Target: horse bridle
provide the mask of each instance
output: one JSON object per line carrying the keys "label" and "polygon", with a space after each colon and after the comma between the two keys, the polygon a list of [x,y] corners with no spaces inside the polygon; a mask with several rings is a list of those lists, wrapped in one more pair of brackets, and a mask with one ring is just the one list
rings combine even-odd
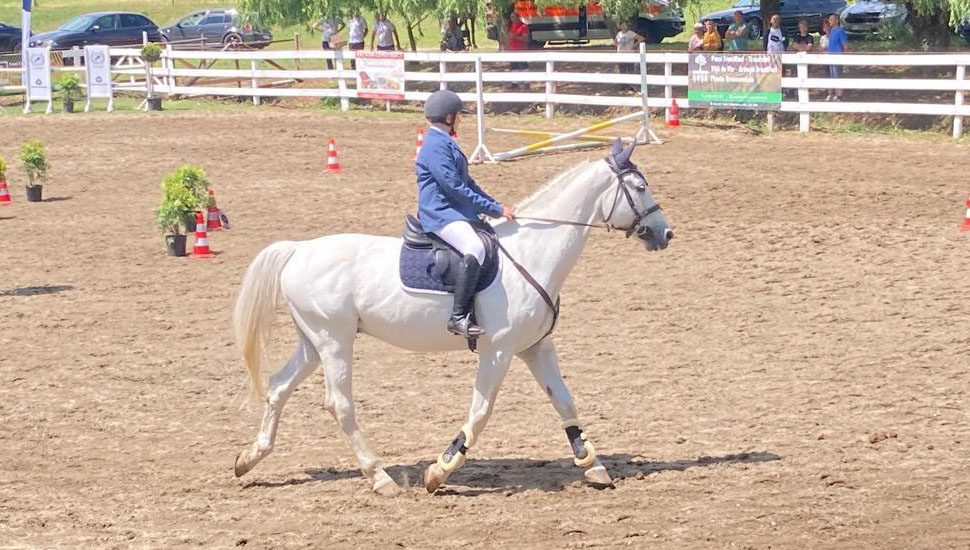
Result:
{"label": "horse bridle", "polygon": [[[658,203],[642,211],[637,210],[635,201],[623,178],[628,174],[635,174],[648,186],[645,176],[640,171],[636,166],[628,162],[624,168],[620,168],[612,157],[607,157],[605,160],[617,178],[617,189],[610,212],[605,218],[603,224],[594,224],[574,221],[549,218],[524,216],[515,216],[519,220],[532,221],[562,225],[566,225],[605,229],[609,231],[613,230],[624,231],[627,239],[635,232],[640,240],[646,240],[650,232],[649,228],[639,226],[641,221],[651,214],[662,209]],[[615,213],[621,190],[634,216],[633,222],[629,228],[621,228],[609,223],[609,221]]]}
{"label": "horse bridle", "polygon": [[[603,224],[591,224],[566,220],[560,220],[544,218],[517,216],[518,219],[566,225],[600,228],[625,231],[627,239],[635,232],[640,240],[646,240],[651,229],[644,227],[640,227],[640,222],[652,213],[661,210],[661,206],[657,203],[641,212],[637,209],[636,204],[623,177],[628,174],[634,174],[642,180],[645,186],[648,185],[645,177],[636,166],[629,162],[622,168],[617,165],[616,160],[612,156],[605,159],[617,178],[617,189],[610,212],[605,218]],[[525,280],[534,288],[553,313],[553,319],[549,328],[539,341],[543,339],[555,330],[558,321],[560,308],[560,301],[558,295],[555,301],[535,278],[529,273],[527,269],[517,262],[503,246],[495,235],[490,235],[496,244],[498,249],[503,253]],[[621,189],[633,213],[634,219],[632,225],[625,229],[616,227],[608,222],[615,212]]]}
{"label": "horse bridle", "polygon": [[[640,222],[652,213],[662,210],[658,203],[654,202],[654,205],[642,211],[639,211],[627,184],[624,180],[624,176],[628,174],[634,174],[642,180],[645,186],[648,186],[646,179],[636,166],[628,162],[626,167],[620,168],[612,157],[607,157],[606,161],[616,176],[618,181],[616,191],[609,214],[604,219],[604,224],[608,229],[623,230],[628,239],[635,232],[640,240],[646,240],[650,232],[649,228],[640,226]],[[634,216],[632,224],[627,229],[619,228],[609,223],[616,210],[621,190]]]}

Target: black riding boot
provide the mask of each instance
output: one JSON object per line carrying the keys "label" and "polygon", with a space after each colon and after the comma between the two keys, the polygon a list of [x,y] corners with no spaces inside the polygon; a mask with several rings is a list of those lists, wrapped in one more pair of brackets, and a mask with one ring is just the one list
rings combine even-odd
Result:
{"label": "black riding boot", "polygon": [[455,283],[454,296],[454,307],[452,315],[447,324],[447,329],[451,332],[466,338],[480,335],[484,333],[481,328],[474,324],[470,318],[470,314],[474,305],[474,299],[479,276],[480,266],[474,255],[465,255],[460,261]]}

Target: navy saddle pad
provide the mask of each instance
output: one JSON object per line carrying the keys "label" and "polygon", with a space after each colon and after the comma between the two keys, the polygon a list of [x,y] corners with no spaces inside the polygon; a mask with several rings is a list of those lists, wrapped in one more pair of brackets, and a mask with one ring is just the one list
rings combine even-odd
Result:
{"label": "navy saddle pad", "polygon": [[[404,239],[400,254],[399,269],[402,285],[409,290],[451,294],[454,290],[455,277],[460,259],[460,254],[435,236],[424,232],[418,220],[409,214],[406,219]],[[484,224],[474,226],[486,247],[486,258],[481,270],[476,292],[483,290],[493,283],[498,272],[498,263],[497,248],[491,236],[494,234],[491,226]]]}

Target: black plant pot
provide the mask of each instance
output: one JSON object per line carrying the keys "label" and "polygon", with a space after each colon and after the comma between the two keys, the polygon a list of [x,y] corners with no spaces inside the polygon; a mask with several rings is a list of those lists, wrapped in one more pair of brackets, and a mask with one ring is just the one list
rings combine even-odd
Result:
{"label": "black plant pot", "polygon": [[64,100],[63,98],[63,107],[65,112],[68,113],[73,113],[74,111],[74,100],[65,98]]}
{"label": "black plant pot", "polygon": [[169,256],[182,257],[186,256],[186,235],[180,235],[165,235],[165,238]]}
{"label": "black plant pot", "polygon": [[147,104],[150,111],[162,111],[162,97],[153,97],[151,98],[147,98]]}
{"label": "black plant pot", "polygon": [[192,233],[196,231],[196,221],[194,213],[193,214],[186,216],[183,220],[184,225],[187,233]]}
{"label": "black plant pot", "polygon": [[27,202],[42,202],[42,193],[43,185],[35,185],[33,186],[27,186],[26,188]]}

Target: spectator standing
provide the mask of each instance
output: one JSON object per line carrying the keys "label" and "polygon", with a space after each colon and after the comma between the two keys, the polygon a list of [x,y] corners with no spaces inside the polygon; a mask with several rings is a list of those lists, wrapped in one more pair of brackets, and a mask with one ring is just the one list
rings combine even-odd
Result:
{"label": "spectator standing", "polygon": [[808,33],[808,25],[807,20],[803,19],[798,22],[798,33],[792,41],[793,49],[798,52],[811,52],[814,48],[814,37]]}
{"label": "spectator standing", "polygon": [[822,20],[819,44],[819,51],[823,53],[827,53],[828,47],[828,35],[830,30],[830,26],[827,18]]}
{"label": "spectator standing", "polygon": [[[633,31],[629,30],[629,24],[625,21],[620,23],[620,29],[613,41],[619,53],[636,52],[636,46],[646,40],[643,37]],[[618,63],[618,72],[623,73],[631,74],[636,72],[633,64],[625,63]]]}
{"label": "spectator standing", "polygon": [[[332,50],[337,48],[332,47],[331,42],[335,35],[339,33],[344,27],[344,23],[340,18],[334,17],[320,19],[313,28],[322,33],[321,44],[323,50]],[[333,61],[329,59],[325,62],[329,70],[333,70],[334,66]]]}
{"label": "spectator standing", "polygon": [[705,29],[706,31],[703,37],[703,47],[704,51],[720,51],[723,47],[723,42],[719,32],[714,24],[713,20],[709,19],[705,21]]}
{"label": "spectator standing", "polygon": [[725,34],[725,41],[729,51],[743,51],[747,49],[747,38],[749,31],[748,24],[744,21],[742,11],[736,10],[733,15],[733,23],[730,24]]}
{"label": "spectator standing", "polygon": [[700,23],[696,23],[693,27],[694,33],[691,37],[688,46],[688,52],[695,52],[703,50],[703,38],[705,33],[705,29],[704,25]]}
{"label": "spectator standing", "polygon": [[780,16],[777,14],[773,14],[770,20],[770,28],[769,32],[765,34],[764,50],[769,53],[783,53],[786,49],[786,40],[780,27]]}
{"label": "spectator standing", "polygon": [[[833,14],[829,18],[830,29],[828,39],[828,48],[827,52],[831,54],[840,54],[848,51],[848,38],[844,30],[840,25],[839,17]],[[842,77],[842,65],[830,65],[829,68],[830,77],[834,79]],[[842,93],[842,89],[834,89],[831,97],[826,99],[830,101],[841,101]]]}
{"label": "spectator standing", "polygon": [[371,50],[374,50],[375,39],[377,43],[377,50],[382,51],[394,51],[400,49],[400,42],[396,28],[393,23],[388,20],[386,10],[379,13],[378,19],[375,23],[374,31],[371,38]]}
{"label": "spectator standing", "polygon": [[348,30],[348,41],[350,50],[363,50],[365,47],[365,39],[369,29],[366,20],[360,15],[358,10],[352,10],[350,18],[346,21],[346,26]]}
{"label": "spectator standing", "polygon": [[[523,22],[517,13],[514,12],[510,14],[510,21],[508,29],[509,34],[508,43],[508,50],[513,52],[520,51],[524,51],[529,50],[530,34],[528,25]],[[510,65],[511,70],[528,70],[528,62],[511,62]],[[519,88],[519,83],[513,82],[509,88]]]}

